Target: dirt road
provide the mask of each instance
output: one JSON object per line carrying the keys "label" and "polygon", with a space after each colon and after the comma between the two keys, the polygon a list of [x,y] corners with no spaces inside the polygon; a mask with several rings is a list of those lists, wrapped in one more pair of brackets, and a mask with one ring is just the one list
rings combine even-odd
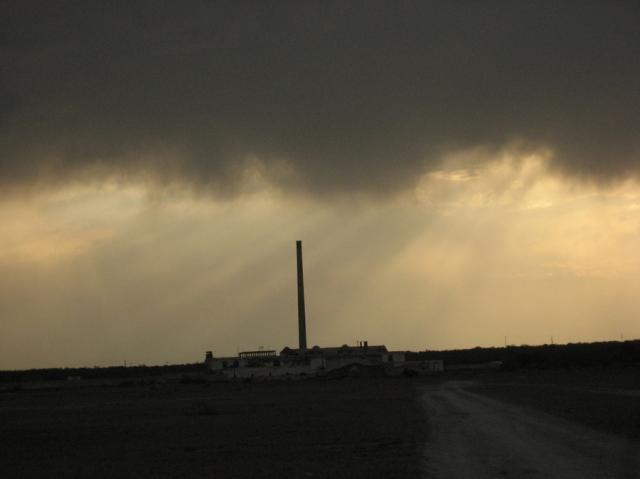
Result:
{"label": "dirt road", "polygon": [[425,451],[425,477],[431,479],[445,478],[449,479],[468,478],[476,479],[509,477],[516,478],[554,478],[571,479],[640,478],[640,447],[636,444],[589,429],[550,415],[500,402],[466,391],[464,382],[448,382],[437,386],[431,386],[425,390],[424,401],[428,413],[429,435]]}

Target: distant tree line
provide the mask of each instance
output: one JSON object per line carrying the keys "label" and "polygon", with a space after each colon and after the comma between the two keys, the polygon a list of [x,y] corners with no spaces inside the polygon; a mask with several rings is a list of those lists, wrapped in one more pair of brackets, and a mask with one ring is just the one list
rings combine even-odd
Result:
{"label": "distant tree line", "polygon": [[126,367],[122,366],[103,367],[83,368],[59,368],[37,369],[10,371],[0,371],[0,382],[25,382],[48,381],[65,381],[71,378],[94,379],[108,379],[131,378],[160,376],[168,374],[178,374],[202,371],[203,367],[202,363],[154,366],[139,365]]}
{"label": "distant tree line", "polygon": [[564,368],[634,364],[640,364],[640,340],[618,342],[571,343],[564,345],[549,345],[531,346],[527,345],[484,348],[478,347],[470,349],[435,351],[411,352],[407,353],[407,360],[421,360],[440,359],[444,360],[445,365],[477,364],[500,360],[504,369],[535,368]]}

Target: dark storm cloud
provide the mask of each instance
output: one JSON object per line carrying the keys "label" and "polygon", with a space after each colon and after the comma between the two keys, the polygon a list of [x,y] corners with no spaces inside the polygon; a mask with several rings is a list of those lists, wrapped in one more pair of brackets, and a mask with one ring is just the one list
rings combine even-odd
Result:
{"label": "dark storm cloud", "polygon": [[[554,164],[568,174],[606,180],[638,172],[640,165],[640,9],[635,2],[54,2],[31,3],[2,2],[1,26],[0,188],[56,183],[85,174],[145,175],[161,181],[178,180],[219,191],[233,191],[241,174],[237,170],[247,156],[259,157],[275,180],[316,193],[348,191],[389,192],[410,186],[422,172],[448,151],[473,146],[500,148],[516,140],[526,148],[549,147],[555,150]],[[283,161],[290,166],[288,176],[276,172]]]}

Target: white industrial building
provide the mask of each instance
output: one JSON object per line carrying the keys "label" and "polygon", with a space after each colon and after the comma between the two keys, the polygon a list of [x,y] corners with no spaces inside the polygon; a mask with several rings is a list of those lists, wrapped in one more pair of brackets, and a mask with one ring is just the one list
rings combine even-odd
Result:
{"label": "white industrial building", "polygon": [[279,354],[272,350],[267,351],[263,350],[242,352],[236,357],[224,357],[216,358],[211,351],[206,353],[205,366],[213,374],[225,379],[272,378],[294,378],[324,376],[337,372],[359,375],[361,371],[371,371],[388,375],[400,375],[408,371],[419,374],[443,371],[443,360],[417,361],[406,362],[406,351],[388,351],[385,345],[369,346],[367,341],[361,341],[355,346],[344,345],[337,347],[324,347],[314,346],[307,349],[301,240],[297,242],[298,314],[299,348],[295,349],[285,347]]}

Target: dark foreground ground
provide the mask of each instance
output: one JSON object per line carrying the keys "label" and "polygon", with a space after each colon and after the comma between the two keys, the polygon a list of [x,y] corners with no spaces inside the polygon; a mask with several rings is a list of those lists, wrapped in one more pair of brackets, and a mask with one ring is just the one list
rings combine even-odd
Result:
{"label": "dark foreground ground", "polygon": [[425,451],[425,477],[432,479],[492,479],[502,477],[537,479],[637,479],[640,474],[640,443],[588,427],[576,421],[569,421],[560,416],[545,413],[541,410],[499,400],[475,393],[469,382],[452,380],[425,388],[424,398],[429,420],[428,436]]}
{"label": "dark foreground ground", "polygon": [[480,374],[470,378],[477,382],[467,390],[520,406],[530,407],[589,427],[593,429],[623,437],[630,440],[640,441],[640,366],[624,366],[622,367],[596,367],[572,369],[528,370]]}
{"label": "dark foreground ground", "polygon": [[538,479],[640,479],[640,369],[634,365],[568,369],[524,369],[517,371],[463,371],[446,374],[446,380],[438,384],[425,385],[423,397],[428,418],[427,441],[425,448],[425,477],[432,479],[489,479],[500,477]]}
{"label": "dark foreground ground", "polygon": [[33,383],[0,389],[0,477],[132,477],[301,478],[394,478],[587,477],[640,478],[640,370],[639,366],[508,371],[457,371],[426,378],[353,378],[262,383],[179,383],[179,376],[164,382],[164,378],[116,380],[99,384],[90,381]]}
{"label": "dark foreground ground", "polygon": [[80,387],[43,390],[18,390],[0,393],[0,465],[2,477],[191,477],[246,478],[324,477],[339,478],[392,478],[419,477],[424,439],[424,411],[419,399],[419,382],[413,379],[356,378],[339,380],[232,384],[164,384],[138,385],[126,383],[119,387]]}

